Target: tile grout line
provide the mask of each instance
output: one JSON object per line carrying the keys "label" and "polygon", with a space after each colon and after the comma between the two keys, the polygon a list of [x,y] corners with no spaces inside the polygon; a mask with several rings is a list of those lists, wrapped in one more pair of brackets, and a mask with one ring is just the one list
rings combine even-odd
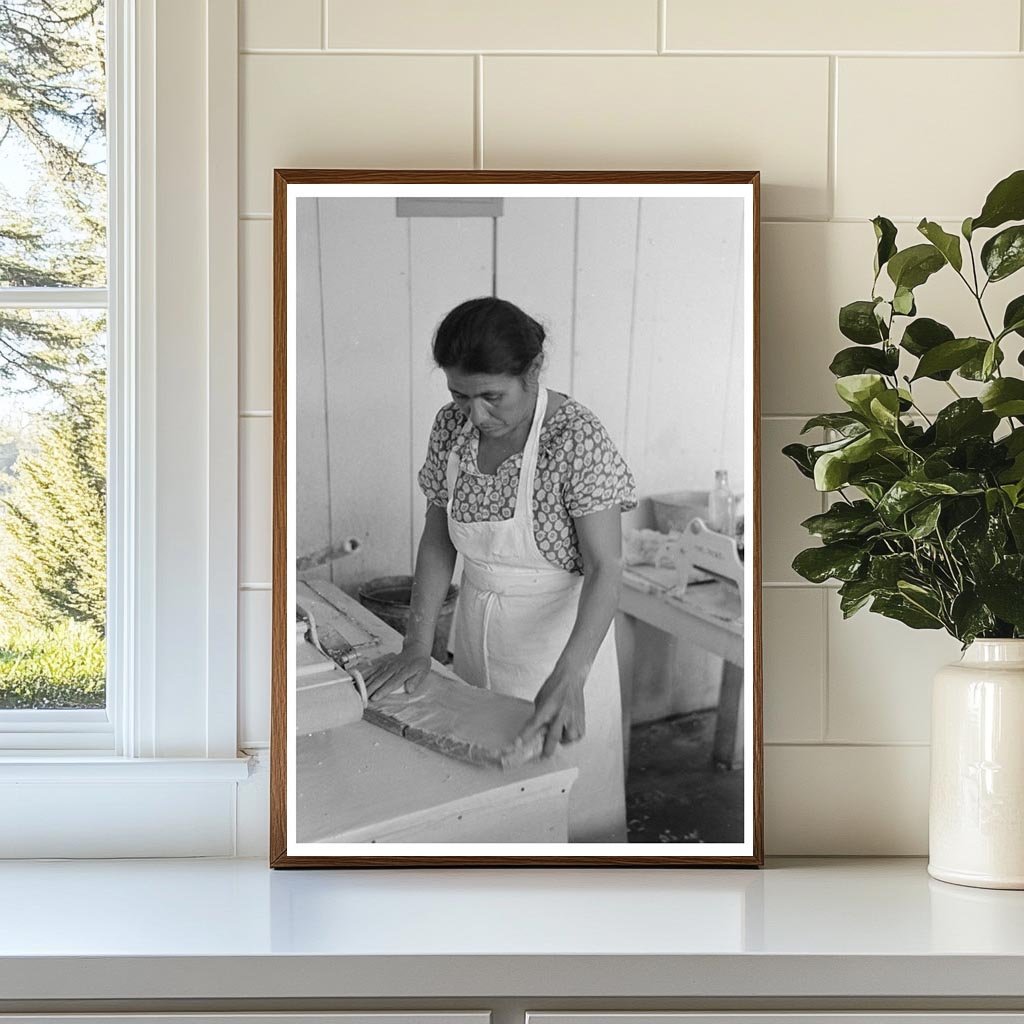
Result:
{"label": "tile grout line", "polygon": [[324,47],[239,47],[239,54],[243,56],[285,55],[304,56],[465,56],[479,55],[510,57],[605,57],[754,58],[768,61],[784,59],[817,59],[835,57],[880,60],[936,59],[949,58],[975,60],[1004,60],[1020,57],[1020,49],[992,51],[894,51],[882,52],[866,50],[835,51],[827,50],[694,50],[622,49],[514,49],[447,49]]}
{"label": "tile grout line", "polygon": [[821,650],[822,658],[820,682],[820,690],[821,702],[819,728],[822,743],[827,743],[830,727],[830,707],[829,664],[830,650],[828,608],[829,595],[827,589],[823,589],[821,596],[822,618]]}
{"label": "tile grout line", "polygon": [[474,59],[474,100],[473,117],[474,167],[481,170],[484,166],[483,137],[483,58],[482,54],[475,54]]}
{"label": "tile grout line", "polygon": [[836,190],[838,155],[838,81],[839,75],[838,58],[830,55],[828,64],[827,143],[826,187],[828,196],[829,221],[834,220],[836,209]]}
{"label": "tile grout line", "polygon": [[818,748],[826,750],[845,749],[927,749],[931,744],[925,741],[870,741],[839,740],[828,742],[789,740],[764,740],[764,747]]}

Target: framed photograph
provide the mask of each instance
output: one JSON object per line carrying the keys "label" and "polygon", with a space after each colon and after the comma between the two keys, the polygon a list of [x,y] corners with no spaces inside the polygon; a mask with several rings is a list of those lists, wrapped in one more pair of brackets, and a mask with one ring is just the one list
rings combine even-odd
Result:
{"label": "framed photograph", "polygon": [[270,863],[278,867],[756,865],[762,864],[762,777],[758,355],[759,177],[757,172],[413,171],[288,169],[274,172],[274,408],[271,831]]}

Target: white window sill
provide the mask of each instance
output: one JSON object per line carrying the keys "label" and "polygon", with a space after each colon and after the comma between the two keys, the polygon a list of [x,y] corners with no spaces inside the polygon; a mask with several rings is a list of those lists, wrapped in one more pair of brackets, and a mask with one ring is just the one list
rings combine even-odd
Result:
{"label": "white window sill", "polygon": [[237,782],[246,780],[251,772],[252,759],[245,756],[230,758],[131,758],[100,754],[92,755],[79,751],[26,752],[0,755],[0,782],[132,782]]}

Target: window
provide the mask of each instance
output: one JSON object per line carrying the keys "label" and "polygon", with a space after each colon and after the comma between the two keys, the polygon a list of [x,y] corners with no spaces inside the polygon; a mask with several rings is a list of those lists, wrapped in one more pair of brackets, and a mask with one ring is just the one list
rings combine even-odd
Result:
{"label": "window", "polygon": [[[39,16],[38,29],[73,35],[62,19],[89,12],[106,36],[103,63],[106,80],[101,134],[77,137],[72,155],[95,162],[93,171],[107,171],[106,260],[99,243],[86,261],[73,217],[50,208],[55,267],[70,260],[79,278],[37,280],[38,292],[25,279],[0,275],[0,314],[35,322],[38,337],[56,337],[46,324],[57,322],[89,351],[78,372],[98,367],[106,372],[106,706],[7,708],[0,717],[0,857],[228,855],[235,850],[236,792],[249,773],[247,761],[237,756],[238,444],[237,372],[237,2],[229,0],[187,4],[171,0],[75,0],[0,0],[0,120],[11,110],[7,36],[16,14]],[[25,214],[24,205],[0,193],[0,224]],[[58,85],[41,75],[33,84],[52,99],[61,95]],[[0,163],[0,185],[13,195],[15,171]],[[75,203],[79,188],[62,179],[61,197]],[[0,270],[15,248],[0,244]],[[81,586],[87,574],[76,568],[71,574]],[[75,667],[90,663],[76,648]]]}
{"label": "window", "polygon": [[44,734],[58,733],[61,745],[110,747],[107,681],[107,431],[108,209],[106,0],[4,0],[0,7],[0,273],[0,729],[22,735],[19,745],[34,745]]}

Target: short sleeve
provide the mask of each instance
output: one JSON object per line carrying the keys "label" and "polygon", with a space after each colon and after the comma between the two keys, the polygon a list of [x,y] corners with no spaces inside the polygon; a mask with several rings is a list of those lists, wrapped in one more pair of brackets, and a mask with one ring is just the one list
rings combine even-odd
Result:
{"label": "short sleeve", "polygon": [[458,412],[453,403],[445,406],[437,413],[430,433],[425,461],[418,473],[418,483],[429,503],[443,508],[447,506],[447,463],[449,454],[460,426]]}
{"label": "short sleeve", "polygon": [[586,414],[577,418],[568,434],[568,468],[563,485],[563,500],[570,516],[576,518],[617,506],[624,512],[637,507],[636,484],[632,473],[602,424],[593,414],[586,410]]}

